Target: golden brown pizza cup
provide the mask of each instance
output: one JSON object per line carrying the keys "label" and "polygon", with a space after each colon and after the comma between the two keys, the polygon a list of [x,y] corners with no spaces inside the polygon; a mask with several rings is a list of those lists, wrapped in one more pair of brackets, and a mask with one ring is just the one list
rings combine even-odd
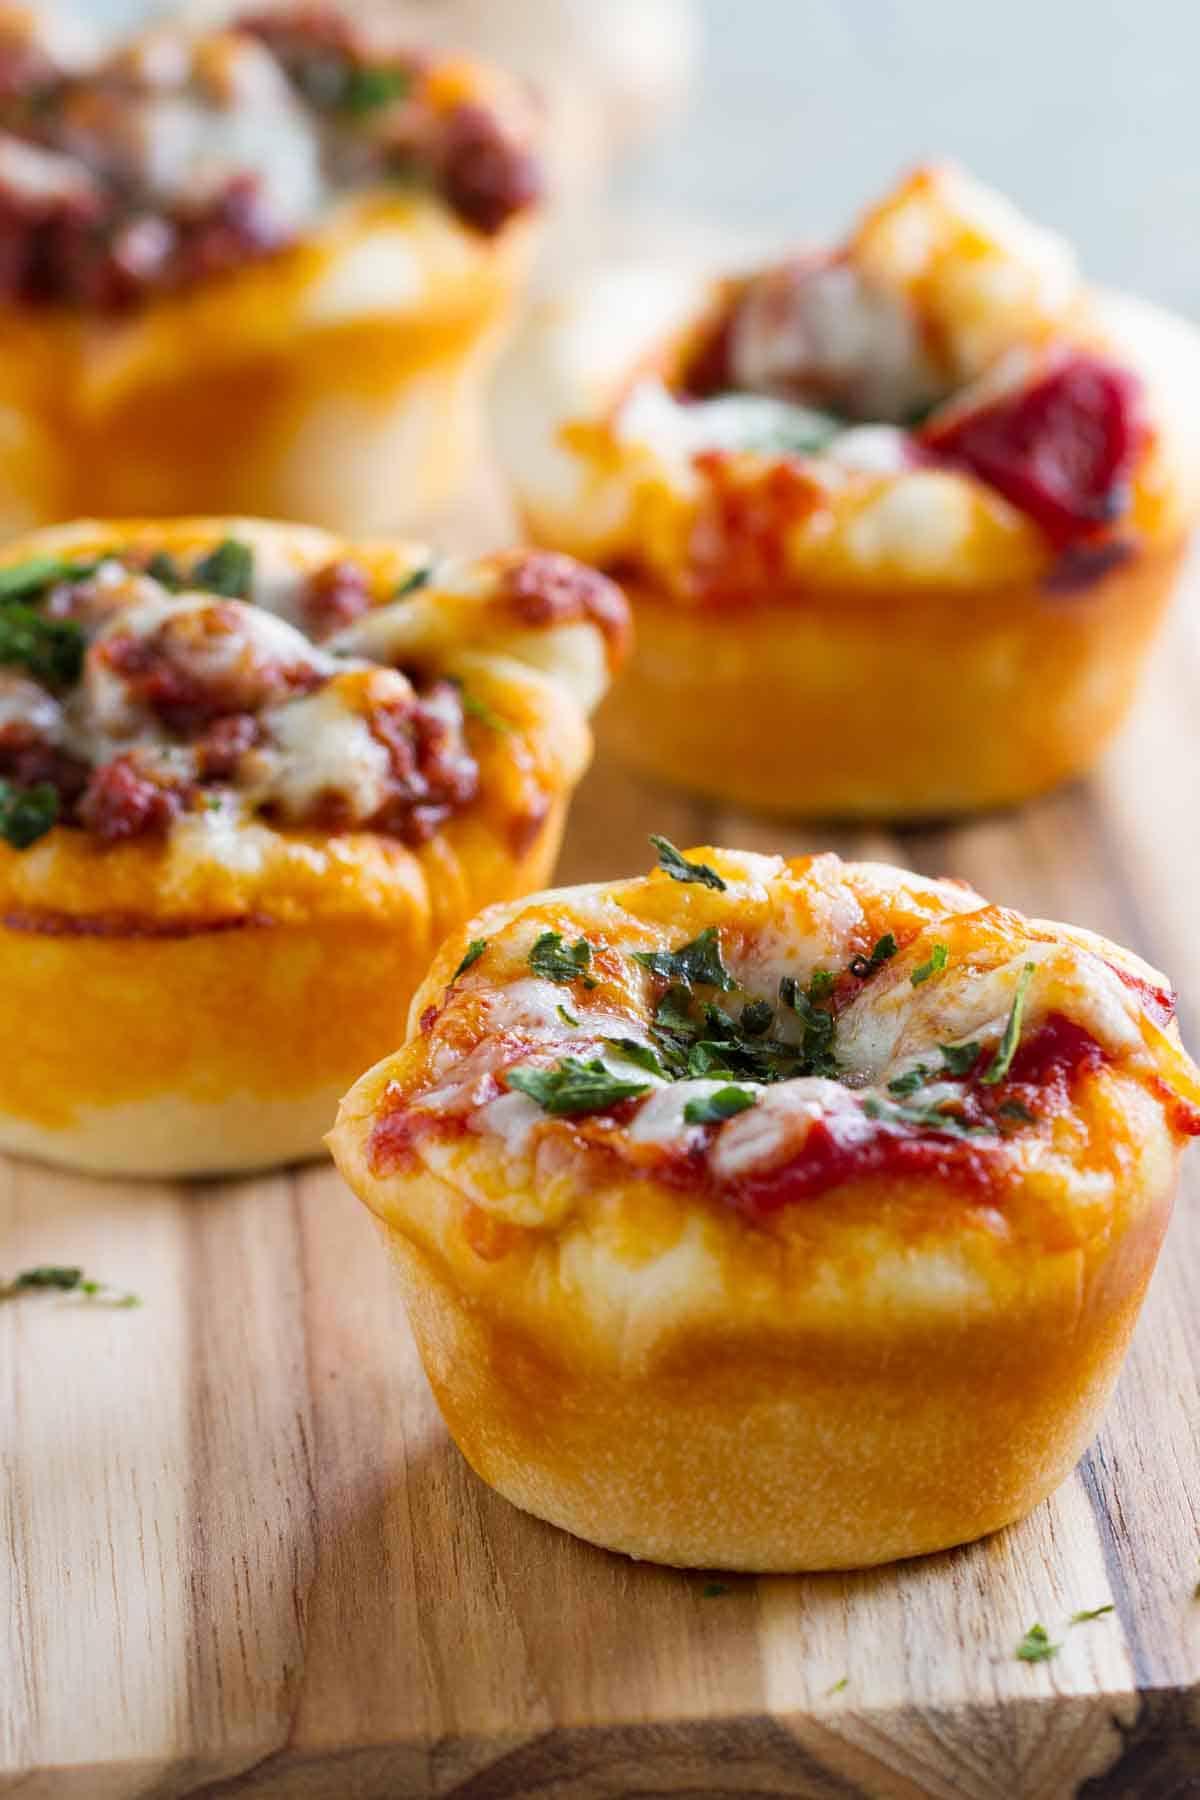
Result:
{"label": "golden brown pizza cup", "polygon": [[1200,509],[1200,342],[1192,328],[1149,307],[1086,288],[1063,247],[949,169],[920,170],[868,217],[837,256],[812,255],[735,281],[620,269],[534,319],[506,381],[503,413],[507,458],[534,538],[598,562],[623,583],[636,613],[638,654],[600,719],[601,739],[640,772],[775,814],[915,817],[1014,803],[1090,767],[1126,715]]}
{"label": "golden brown pizza cup", "polygon": [[[414,1001],[407,1043],[350,1091],[331,1140],[340,1169],[383,1226],[428,1376],[450,1431],[477,1473],[516,1504],[599,1545],[675,1565],[785,1571],[866,1566],[967,1542],[1020,1518],[1063,1481],[1094,1432],[1121,1363],[1167,1223],[1179,1151],[1200,1126],[1196,1072],[1179,1046],[1161,979],[1111,943],[988,906],[966,888],[829,857],[782,860],[708,850],[689,853],[723,876],[725,892],[672,888],[665,877],[554,893],[486,913],[446,944]],[[833,1009],[843,1079],[801,1077],[758,1088],[754,1105],[715,1124],[681,1125],[673,1084],[585,1116],[524,1119],[511,1072],[597,1058],[627,1083],[646,1068],[609,1047],[617,1036],[658,1044],[647,1026],[664,983],[637,975],[628,952],[674,950],[712,928],[742,989],[715,994],[722,1008],[769,996],[782,968],[804,986],[819,966],[836,974],[816,1003]],[[590,979],[556,990],[577,1027],[557,1026],[529,987],[528,949],[546,929],[591,945]],[[979,1071],[1000,1057],[1017,987],[1024,1006],[1009,1072],[996,1086],[979,1079],[903,1084],[946,1041],[978,1035]],[[956,1134],[912,1119],[931,1106],[991,1124]],[[685,1093],[710,1102],[728,1076],[683,1080]],[[489,946],[466,974],[453,974],[470,938]],[[652,1111],[666,1108],[673,1124],[651,1131]]]}
{"label": "golden brown pizza cup", "polygon": [[[26,848],[0,842],[0,1148],[87,1170],[161,1176],[252,1169],[316,1154],[345,1085],[400,1035],[411,995],[442,938],[485,903],[541,885],[553,869],[572,790],[591,756],[587,714],[620,647],[623,612],[616,592],[605,627],[512,597],[509,573],[530,561],[517,554],[432,575],[373,653],[383,669],[401,666],[417,680],[456,683],[471,697],[464,733],[478,772],[477,791],[421,841],[406,841],[384,829],[343,826],[335,810],[294,824],[219,786],[191,788],[167,831],[109,842],[77,823],[59,823]],[[271,566],[270,581],[304,580],[325,567],[360,567],[380,605],[365,618],[361,657],[397,583],[428,560],[416,547],[393,542],[349,544],[314,530],[229,520],[89,524],[45,532],[5,547],[0,572],[42,555],[78,559],[154,548],[183,563],[232,536]]]}
{"label": "golden brown pizza cup", "polygon": [[[483,393],[535,249],[533,122],[517,85],[480,66],[446,57],[413,65],[421,85],[419,128],[433,134],[453,118],[480,137],[463,155],[486,158],[489,121],[502,121],[524,189],[510,216],[471,220],[456,210],[432,175],[344,174],[307,207],[288,191],[288,170],[270,168],[285,222],[257,223],[259,169],[233,173],[211,236],[194,255],[195,268],[112,297],[126,267],[94,277],[91,292],[57,294],[32,280],[0,301],[0,401],[6,425],[0,450],[0,528],[10,533],[73,517],[244,513],[316,523],[353,534],[397,529],[427,518],[459,485],[478,454]],[[231,47],[262,62],[268,52],[249,36],[213,30],[201,35],[195,57],[209,110],[220,119]],[[35,255],[49,258],[42,239],[74,227],[51,215],[31,232]],[[123,53],[150,57],[151,37]],[[252,86],[242,105],[248,114],[260,103]],[[284,6],[279,12],[315,16],[318,10]],[[227,247],[242,234],[246,250]]]}

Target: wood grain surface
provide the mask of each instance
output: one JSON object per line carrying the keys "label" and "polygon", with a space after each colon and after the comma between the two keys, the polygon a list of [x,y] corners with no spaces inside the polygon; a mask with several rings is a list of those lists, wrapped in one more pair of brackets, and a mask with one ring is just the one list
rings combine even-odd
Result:
{"label": "wood grain surface", "polygon": [[[1200,1214],[1200,1154],[1194,1151],[1150,1300],[1103,1432],[1069,1482],[1023,1524],[964,1550],[858,1575],[709,1581],[600,1553],[511,1508],[476,1480],[446,1439],[369,1219],[326,1165],[243,1182],[135,1186],[87,1181],[16,1163],[0,1168],[0,1269],[74,1262],[145,1297],[135,1312],[40,1296],[0,1306],[0,1791],[36,1797],[298,1796],[298,1800],[751,1795],[959,1800],[1168,1800],[1200,1793]],[[635,784],[618,769],[598,765],[579,794],[561,872],[566,881],[634,872],[648,865],[647,833],[790,852],[825,846],[967,877],[991,897],[1112,933],[1167,969],[1182,989],[1184,1033],[1200,1042],[1200,627],[1184,597],[1136,718],[1096,779],[1007,816],[906,832],[780,830]],[[1040,1666],[1016,1661],[1014,1646],[1036,1620],[1064,1647]],[[1115,1612],[1068,1630],[1071,1613],[1113,1603]]]}

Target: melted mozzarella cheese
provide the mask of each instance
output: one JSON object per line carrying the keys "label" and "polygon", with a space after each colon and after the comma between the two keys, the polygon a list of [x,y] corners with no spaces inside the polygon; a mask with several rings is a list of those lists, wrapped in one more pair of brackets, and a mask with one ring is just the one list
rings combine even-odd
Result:
{"label": "melted mozzarella cheese", "polygon": [[892,562],[933,574],[953,562],[962,545],[967,541],[975,523],[971,490],[958,474],[926,470],[899,475],[848,522],[844,539],[850,555],[864,567]]}
{"label": "melted mozzarella cheese", "polygon": [[800,1152],[815,1122],[836,1120],[839,1140],[868,1136],[873,1129],[853,1095],[839,1082],[822,1078],[800,1078],[763,1089],[754,1108],[732,1117],[717,1133],[711,1153],[710,1166],[718,1180],[736,1180],[758,1169],[769,1168]]}
{"label": "melted mozzarella cheese", "polygon": [[938,397],[944,387],[926,356],[916,315],[897,294],[867,280],[847,261],[819,267],[772,271],[752,282],[733,320],[731,355],[735,384],[752,392],[794,399],[808,392],[827,395],[831,404],[857,418],[896,421],[909,417]]}
{"label": "melted mozzarella cheese", "polygon": [[62,735],[62,711],[57,701],[38,684],[6,670],[0,670],[0,734],[14,729],[27,731],[38,740],[48,743],[58,742]]}
{"label": "melted mozzarella cheese", "polygon": [[1025,964],[1035,966],[1023,1007],[1023,1032],[1031,1031],[1050,1011],[1062,1011],[1111,1053],[1135,1049],[1140,1043],[1137,999],[1104,963],[1069,945],[1034,942],[995,968],[976,967],[969,958],[913,989],[908,961],[896,971],[886,968],[874,977],[840,1017],[837,1033],[837,1059],[853,1079],[881,1083],[928,1057],[935,1045],[977,1041],[987,1049],[993,1048],[1003,1035]]}
{"label": "melted mozzarella cheese", "polygon": [[[389,795],[391,764],[387,748],[373,734],[361,712],[364,678],[370,682],[374,704],[383,704],[379,679],[394,673],[380,670],[336,676],[317,692],[268,710],[262,720],[278,752],[272,774],[257,799],[277,805],[285,817],[300,819],[311,816],[324,796],[336,795],[354,822],[362,822],[377,813]],[[394,676],[397,699],[411,695],[410,685],[398,674]]]}

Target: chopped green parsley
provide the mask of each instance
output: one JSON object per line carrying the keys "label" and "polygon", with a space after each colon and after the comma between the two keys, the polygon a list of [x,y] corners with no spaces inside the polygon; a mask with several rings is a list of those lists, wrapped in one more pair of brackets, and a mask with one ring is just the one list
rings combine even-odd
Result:
{"label": "chopped green parsley", "polygon": [[1008,1072],[1019,1044],[1021,1025],[1026,995],[1037,965],[1027,961],[1018,980],[1010,1012],[999,1047],[990,1065],[980,1078],[982,1084],[990,1086],[998,1085]]}
{"label": "chopped green parsley", "polygon": [[852,957],[849,964],[849,972],[860,980],[868,978],[879,967],[897,954],[898,944],[893,934],[889,932],[877,940],[868,957],[861,954]]}
{"label": "chopped green parsley", "polygon": [[708,1096],[687,1101],[684,1110],[684,1121],[690,1124],[720,1123],[749,1109],[756,1104],[756,1096],[744,1089],[735,1085],[726,1085]]}
{"label": "chopped green parsley", "polygon": [[511,734],[515,729],[512,723],[497,713],[485,702],[460,685],[460,700],[464,713],[476,719],[486,727],[500,734]]}
{"label": "chopped green parsley", "polygon": [[253,580],[254,558],[251,548],[237,539],[230,537],[223,540],[209,553],[198,562],[192,572],[191,581],[199,589],[227,598],[246,600],[249,596]]}
{"label": "chopped green parsley", "polygon": [[71,687],[82,673],[86,640],[80,627],[74,620],[46,618],[33,607],[22,602],[8,601],[0,609],[0,664],[25,668],[38,680],[50,687]]}
{"label": "chopped green parsley", "polygon": [[657,850],[659,867],[673,879],[682,883],[698,883],[716,891],[726,891],[727,883],[710,865],[689,861],[666,837],[651,833],[649,842]]}
{"label": "chopped green parsley", "polygon": [[456,968],[451,978],[451,983],[455,982],[473,966],[482,956],[488,946],[488,940],[480,938],[471,941],[459,964]]}
{"label": "chopped green parsley", "polygon": [[0,779],[0,838],[18,850],[25,850],[52,829],[58,817],[59,799],[56,789],[48,783],[39,783],[24,790]]}
{"label": "chopped green parsley", "polygon": [[592,959],[592,946],[582,937],[570,946],[564,946],[561,934],[548,930],[540,935],[530,950],[528,961],[535,974],[556,983],[567,984],[580,980],[585,988],[595,988],[596,982],[588,972]]}
{"label": "chopped green parsley", "polygon": [[693,985],[710,986],[722,991],[730,991],[738,985],[723,963],[717,928],[709,926],[695,939],[675,951],[639,951],[633,953],[635,960],[652,973],[667,981],[689,987]]}
{"label": "chopped green parsley", "polygon": [[0,603],[33,599],[40,596],[46,588],[59,582],[84,580],[94,572],[98,565],[96,560],[78,561],[52,556],[38,556],[0,570]]}
{"label": "chopped green parsley", "polygon": [[921,985],[934,974],[945,969],[948,962],[948,946],[940,942],[934,945],[929,959],[913,972],[910,979],[913,986]]}
{"label": "chopped green parsley", "polygon": [[564,1057],[555,1069],[512,1069],[506,1076],[508,1088],[523,1092],[553,1116],[576,1116],[605,1110],[623,1101],[640,1097],[649,1091],[649,1083],[624,1081],[610,1072],[598,1058],[585,1063],[574,1057]]}

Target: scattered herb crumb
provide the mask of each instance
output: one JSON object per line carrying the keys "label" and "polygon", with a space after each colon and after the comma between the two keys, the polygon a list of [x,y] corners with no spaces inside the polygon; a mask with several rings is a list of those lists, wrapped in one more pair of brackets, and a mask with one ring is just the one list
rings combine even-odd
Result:
{"label": "scattered herb crumb", "polygon": [[557,1008],[557,1012],[560,1019],[571,1028],[578,1028],[580,1022],[578,1018],[569,1012],[565,1007],[560,1004]]}
{"label": "scattered herb crumb", "polygon": [[702,1590],[704,1598],[714,1598],[723,1596],[729,1593],[730,1589],[727,1583],[715,1582],[707,1582]]}
{"label": "scattered herb crumb", "polygon": [[8,1281],[0,1282],[0,1299],[11,1299],[22,1293],[38,1291],[51,1291],[76,1294],[85,1299],[114,1308],[127,1309],[141,1305],[140,1296],[131,1292],[123,1292],[86,1276],[79,1266],[41,1266],[24,1270]]}
{"label": "scattered herb crumb", "polygon": [[1108,1603],[1097,1608],[1081,1610],[1072,1614],[1068,1625],[1073,1626],[1092,1621],[1111,1613],[1115,1610],[1114,1603]]}
{"label": "scattered herb crumb", "polygon": [[849,1676],[844,1676],[827,1688],[827,1696],[833,1696],[843,1691],[849,1686]]}
{"label": "scattered herb crumb", "polygon": [[1028,1630],[1017,1646],[1015,1653],[1016,1659],[1029,1663],[1038,1663],[1049,1660],[1057,1654],[1062,1645],[1051,1641],[1045,1627],[1039,1623],[1034,1623]]}

